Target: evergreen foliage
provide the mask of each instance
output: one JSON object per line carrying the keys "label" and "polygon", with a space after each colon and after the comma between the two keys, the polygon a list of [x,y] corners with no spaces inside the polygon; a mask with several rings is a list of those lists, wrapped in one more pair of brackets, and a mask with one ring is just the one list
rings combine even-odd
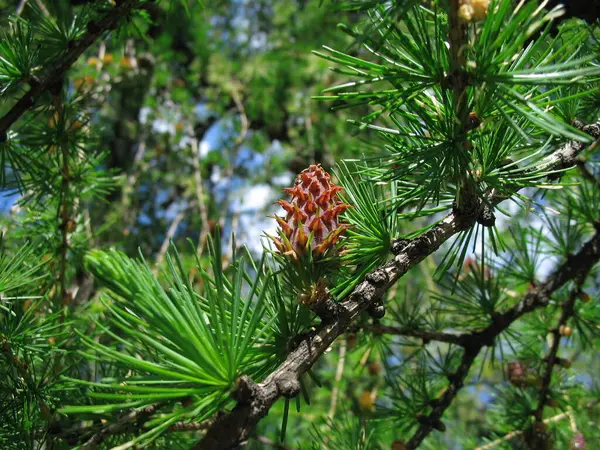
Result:
{"label": "evergreen foliage", "polygon": [[600,213],[600,23],[577,4],[529,0],[278,1],[0,0],[0,185],[4,195],[0,252],[0,447],[4,449],[196,449],[263,448],[390,449],[591,449],[599,447]]}

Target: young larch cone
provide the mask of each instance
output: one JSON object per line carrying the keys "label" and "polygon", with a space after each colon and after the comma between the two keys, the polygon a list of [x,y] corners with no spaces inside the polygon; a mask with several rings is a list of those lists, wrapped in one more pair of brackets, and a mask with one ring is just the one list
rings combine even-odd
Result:
{"label": "young larch cone", "polygon": [[[273,238],[274,244],[281,253],[289,257],[294,261],[298,261],[310,248],[313,258],[317,259],[321,257],[329,250],[336,250],[338,241],[349,225],[340,224],[340,215],[351,206],[338,199],[338,194],[343,188],[331,182],[331,176],[318,164],[311,165],[300,173],[294,186],[283,190],[292,197],[287,201],[281,199],[278,203],[286,212],[285,218],[274,216],[280,226],[281,232],[279,238]],[[311,232],[313,236],[309,247],[308,243]]]}
{"label": "young larch cone", "polygon": [[581,433],[577,433],[573,435],[571,440],[569,449],[572,450],[586,450],[587,448],[587,444],[584,435]]}

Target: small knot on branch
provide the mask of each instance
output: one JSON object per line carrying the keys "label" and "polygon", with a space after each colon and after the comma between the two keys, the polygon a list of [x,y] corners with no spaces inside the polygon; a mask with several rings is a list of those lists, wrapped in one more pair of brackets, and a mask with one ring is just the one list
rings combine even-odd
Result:
{"label": "small knot on branch", "polygon": [[417,415],[417,421],[421,424],[427,426],[428,426],[441,432],[445,432],[446,428],[445,424],[438,419],[433,417],[421,415]]}
{"label": "small knot on branch", "polygon": [[345,308],[341,304],[337,302],[332,298],[328,297],[312,303],[308,305],[311,310],[324,322],[330,322],[345,312]]}
{"label": "small knot on branch", "polygon": [[480,224],[485,227],[491,228],[495,225],[496,217],[494,213],[492,208],[488,205],[484,205],[481,211],[476,220]]}
{"label": "small knot on branch", "polygon": [[290,374],[286,374],[276,380],[276,384],[278,389],[282,396],[288,398],[292,398],[297,396],[300,392],[301,387],[298,379],[294,375]]}
{"label": "small knot on branch", "polygon": [[375,319],[380,319],[384,317],[386,312],[385,307],[383,300],[379,299],[377,299],[370,304],[367,310],[368,314]]}
{"label": "small knot on branch", "polygon": [[389,278],[387,274],[384,270],[377,270],[368,274],[367,275],[365,279],[370,283],[376,286],[382,286],[386,284],[389,280]]}
{"label": "small knot on branch", "polygon": [[582,127],[582,131],[599,140],[600,136],[600,122],[596,122]]}

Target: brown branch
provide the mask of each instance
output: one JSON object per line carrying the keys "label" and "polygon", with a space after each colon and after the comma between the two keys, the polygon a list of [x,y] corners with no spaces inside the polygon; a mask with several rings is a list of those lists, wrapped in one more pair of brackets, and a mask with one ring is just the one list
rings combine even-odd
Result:
{"label": "brown branch", "polygon": [[345,359],[347,347],[347,339],[342,339],[340,346],[339,356],[334,381],[334,386],[332,390],[330,408],[328,414],[328,419],[333,420],[336,411],[340,385],[341,380],[343,375],[345,363]]}
{"label": "brown branch", "polygon": [[114,423],[94,433],[79,449],[82,450],[93,450],[107,438],[111,435],[127,432],[133,428],[139,428],[147,421],[151,418],[154,413],[158,410],[161,405],[157,404],[158,405],[152,405],[129,412],[123,415]]}
{"label": "brown branch", "polygon": [[[59,222],[58,227],[61,233],[61,242],[59,248],[59,253],[60,263],[58,276],[59,288],[59,305],[63,307],[70,304],[70,300],[67,296],[66,278],[67,266],[67,261],[69,246],[69,235],[71,231],[71,210],[72,202],[70,198],[71,187],[70,182],[71,177],[70,173],[69,160],[70,159],[68,142],[64,142],[57,143],[60,148],[60,158],[59,163],[61,167],[60,171],[61,175],[61,187],[58,208],[58,214]],[[62,88],[62,79],[59,88],[55,84],[54,88],[61,89],[53,94],[53,98],[56,111],[53,121],[55,127],[63,126],[61,118],[63,114],[63,105],[60,91]],[[61,321],[64,316],[61,315]]]}
{"label": "brown branch", "polygon": [[[86,442],[82,449],[89,448],[94,448],[105,440],[108,436],[125,433],[134,433],[138,430],[143,427],[145,423],[154,417],[154,415],[164,403],[160,403],[140,409],[131,411],[120,416],[114,423],[101,426],[98,422],[86,427],[77,426],[64,430],[59,428],[51,432],[51,437],[62,439],[73,445],[78,442]],[[214,419],[210,419],[200,422],[177,421],[166,430],[170,432],[181,432],[200,431],[205,430],[213,424]]]}
{"label": "brown branch", "polygon": [[201,222],[201,227],[199,239],[197,246],[196,252],[199,258],[200,256],[206,240],[210,232],[210,226],[208,217],[208,213],[204,199],[203,185],[201,169],[200,148],[199,150],[198,140],[194,139],[191,146],[192,152],[192,157],[194,172],[195,188],[196,200],[198,204]]}
{"label": "brown branch", "polygon": [[131,204],[131,197],[136,183],[140,174],[146,170],[147,165],[142,163],[147,148],[146,137],[144,136],[140,139],[131,167],[130,172],[127,176],[126,181],[123,187],[121,195],[121,200],[123,220],[125,226],[123,232],[127,235],[135,222],[135,213],[132,209]]}
{"label": "brown branch", "polygon": [[180,421],[175,423],[169,427],[169,431],[177,432],[196,431],[206,430],[208,428],[214,423],[214,420],[210,419],[200,422],[190,422]]}
{"label": "brown branch", "polygon": [[236,138],[235,145],[241,145],[246,137],[249,127],[249,121],[247,116],[245,110],[242,100],[239,93],[240,87],[234,84],[231,88],[231,96],[233,100],[240,115],[241,125],[241,129],[238,137]]}
{"label": "brown branch", "polygon": [[168,250],[171,241],[175,235],[180,224],[183,220],[187,211],[191,206],[191,204],[183,207],[181,209],[175,216],[172,221],[167,231],[156,258],[154,267],[152,271],[155,276],[157,274]]}
{"label": "brown branch", "polygon": [[236,393],[238,403],[231,412],[219,418],[195,448],[197,450],[227,449],[236,447],[246,442],[256,423],[266,415],[273,404],[282,396],[293,397],[300,391],[298,376],[307,371],[332,343],[353,321],[373,303],[381,299],[390,286],[407,272],[411,268],[420,262],[428,255],[438,249],[445,241],[458,232],[468,228],[475,220],[466,221],[452,213],[425,233],[409,242],[399,254],[390,262],[366,276],[365,281],[358,285],[345,301],[339,303],[339,312],[333,320],[323,323],[314,331],[306,335],[281,365],[260,384],[256,384],[246,377],[241,377]]}
{"label": "brown branch", "polygon": [[436,331],[424,330],[406,327],[400,327],[388,326],[378,323],[374,323],[366,328],[366,329],[376,334],[386,334],[395,335],[418,338],[425,344],[431,341],[436,341],[465,346],[467,342],[467,335],[462,335]]}
{"label": "brown branch", "polygon": [[[550,331],[552,338],[552,344],[545,359],[546,367],[542,380],[539,394],[538,405],[534,413],[535,422],[532,428],[526,433],[528,445],[532,448],[543,448],[549,437],[544,430],[543,423],[543,416],[544,410],[550,396],[552,376],[554,367],[562,361],[558,356],[558,352],[561,338],[561,328],[566,326],[567,322],[575,313],[574,307],[581,290],[581,287],[589,270],[583,273],[578,277],[576,285],[572,290],[567,300],[562,306],[562,312],[557,326]],[[534,430],[541,430],[538,433]]]}
{"label": "brown branch", "polygon": [[27,0],[20,0],[16,10],[15,13],[16,16],[20,16],[22,13],[27,3]]}
{"label": "brown branch", "polygon": [[[525,432],[520,430],[518,431],[513,431],[507,434],[502,437],[481,446],[475,448],[474,450],[488,450],[493,448],[502,443],[512,439],[521,435]],[[548,418],[543,420],[543,424],[548,424],[556,422],[563,420],[567,418],[571,419],[571,412],[567,411]],[[598,404],[598,400],[582,405],[586,409],[593,409]]]}
{"label": "brown branch", "polygon": [[[466,51],[468,42],[467,23],[460,17],[459,10],[462,2],[458,0],[450,0],[448,6],[448,38],[450,57],[450,71],[445,81],[446,86],[452,90],[453,100],[453,119],[455,123],[454,135],[456,151],[464,154],[468,152],[467,145],[467,136],[470,129],[469,118],[470,106],[468,100],[469,77],[466,68],[467,64]],[[473,206],[473,199],[477,197],[475,182],[466,170],[459,176],[460,187],[455,198],[455,208],[459,210],[467,209]]]}
{"label": "brown branch", "polygon": [[68,49],[62,56],[58,58],[52,66],[52,71],[48,74],[39,78],[32,77],[29,81],[30,88],[11,108],[0,120],[0,142],[6,135],[8,130],[29,108],[33,107],[41,95],[61,82],[65,74],[80,56],[99,38],[107,31],[116,29],[121,19],[130,13],[138,4],[138,0],[122,0],[102,18],[88,22],[86,32],[81,38],[69,42]]}
{"label": "brown branch", "polygon": [[450,383],[443,396],[436,403],[431,413],[422,421],[419,428],[407,444],[407,449],[414,450],[434,428],[438,428],[442,415],[449,406],[462,386],[475,359],[479,353],[484,347],[493,345],[496,338],[518,319],[524,315],[538,308],[547,306],[553,293],[568,282],[586,275],[590,268],[600,260],[600,229],[595,234],[582,248],[577,254],[570,257],[549,276],[548,280],[530,291],[520,302],[505,312],[495,316],[492,324],[482,330],[466,334],[469,343],[465,348],[459,368],[449,378]]}
{"label": "brown branch", "polygon": [[[473,450],[488,450],[493,448],[502,443],[510,440],[523,434],[523,431],[513,431],[500,438],[481,446],[478,447]],[[556,422],[561,421],[568,417],[570,413],[562,413],[555,416],[548,418],[543,421],[544,424],[547,424]]]}
{"label": "brown branch", "polygon": [[[230,449],[244,444],[257,423],[266,415],[273,404],[281,397],[293,397],[300,391],[298,377],[309,369],[329,347],[337,337],[343,333],[359,315],[381,299],[390,287],[413,267],[418,264],[454,235],[471,227],[474,223],[481,207],[481,203],[479,208],[473,208],[473,214],[465,216],[454,211],[423,234],[411,240],[402,241],[393,247],[394,257],[392,261],[368,274],[346,299],[340,302],[337,314],[329,320],[323,322],[313,331],[307,334],[289,354],[284,362],[260,384],[256,384],[246,376],[242,376],[234,395],[238,403],[231,411],[218,418],[202,440],[195,446],[194,450]],[[556,276],[527,295],[523,301],[503,314],[498,315],[492,325],[482,331],[469,334],[473,339],[469,342],[479,343],[479,348],[475,351],[477,345],[471,344],[466,348],[463,359],[453,382],[457,383],[452,390],[447,391],[440,404],[432,413],[432,417],[439,419],[454,397],[477,354],[484,344],[490,342],[520,316],[548,302],[552,292],[579,273],[581,266],[600,256],[600,247],[597,234],[593,241],[587,244],[574,261],[569,261]],[[572,165],[579,152],[587,147],[569,142],[540,162],[547,166],[570,163]],[[413,439],[418,445],[432,429],[423,424]],[[504,199],[492,197],[489,202],[496,204]]]}

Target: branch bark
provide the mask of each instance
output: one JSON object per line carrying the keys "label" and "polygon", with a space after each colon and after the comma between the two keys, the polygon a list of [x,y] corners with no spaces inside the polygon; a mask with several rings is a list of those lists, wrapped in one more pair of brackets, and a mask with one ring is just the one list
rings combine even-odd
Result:
{"label": "branch bark", "polygon": [[138,4],[138,0],[122,0],[101,19],[88,22],[86,33],[80,38],[69,43],[68,50],[54,63],[52,72],[38,79],[29,80],[30,88],[12,107],[0,120],[0,142],[6,135],[8,130],[29,108],[33,107],[42,94],[61,82],[65,74],[80,56],[99,38],[108,30],[116,29],[121,19],[131,12]]}
{"label": "branch bark", "polygon": [[444,332],[429,330],[423,330],[406,327],[396,327],[383,325],[379,323],[374,323],[366,329],[376,334],[388,334],[395,335],[418,338],[422,340],[424,344],[433,341],[443,342],[451,344],[455,344],[461,346],[465,346],[467,337],[466,335],[454,334]]}

